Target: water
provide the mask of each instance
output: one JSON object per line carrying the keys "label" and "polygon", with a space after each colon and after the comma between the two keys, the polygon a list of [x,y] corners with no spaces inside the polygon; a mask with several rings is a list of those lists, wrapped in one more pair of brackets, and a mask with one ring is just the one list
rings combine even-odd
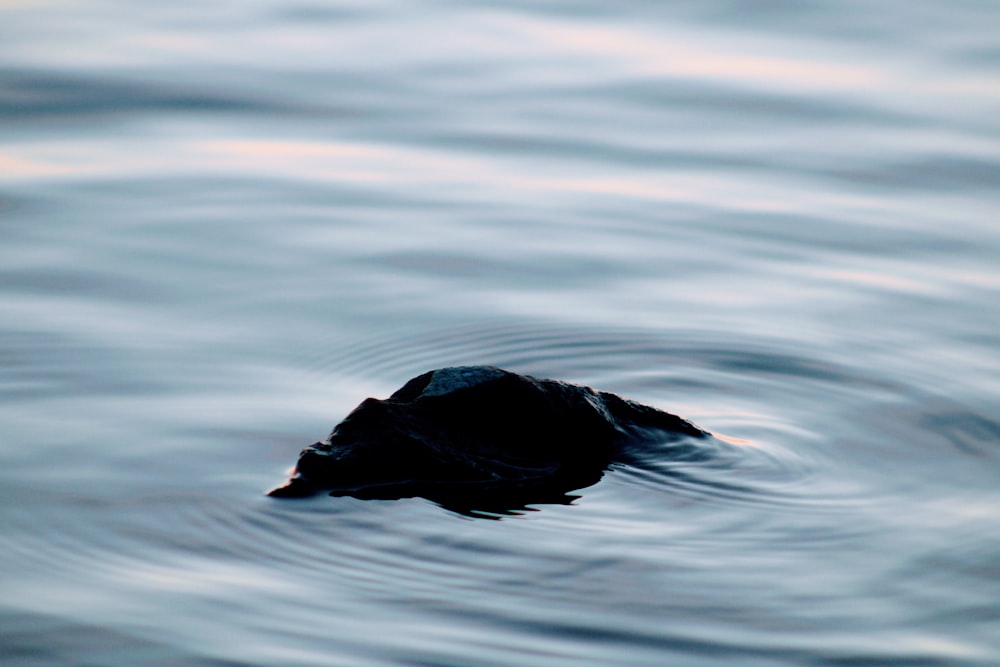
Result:
{"label": "water", "polygon": [[[536,3],[23,3],[0,6],[0,604],[0,657],[5,665],[994,665],[1000,663],[1000,136],[1000,5],[988,2]],[[610,471],[571,505],[542,505],[498,521],[464,518],[423,500],[269,499],[298,454],[367,396],[386,396],[413,375],[440,366],[477,363],[588,384],[681,414],[724,439],[711,456]]]}

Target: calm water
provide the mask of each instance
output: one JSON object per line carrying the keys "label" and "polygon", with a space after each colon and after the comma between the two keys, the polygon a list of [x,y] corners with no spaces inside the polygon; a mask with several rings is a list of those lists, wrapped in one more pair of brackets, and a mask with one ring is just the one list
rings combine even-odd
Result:
{"label": "calm water", "polygon": [[[420,665],[424,666],[785,665],[998,665],[1000,652],[1000,4],[986,1],[572,3],[474,2],[32,3],[0,2],[0,660],[5,665]],[[324,436],[353,406],[433,367],[480,362],[591,385],[679,413],[729,441],[705,458],[612,470],[571,505],[544,505],[498,521],[461,517],[424,500],[269,499],[302,446]]]}

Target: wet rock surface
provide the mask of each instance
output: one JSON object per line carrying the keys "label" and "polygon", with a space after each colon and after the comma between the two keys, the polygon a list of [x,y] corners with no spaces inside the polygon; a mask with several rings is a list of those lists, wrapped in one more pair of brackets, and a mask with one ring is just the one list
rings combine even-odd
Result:
{"label": "wet rock surface", "polygon": [[681,417],[588,387],[522,375],[487,365],[438,369],[415,377],[385,400],[367,398],[336,427],[325,441],[310,445],[301,452],[294,475],[286,485],[269,492],[274,497],[301,497],[328,490],[332,495],[374,499],[424,497],[450,509],[471,515],[481,512],[504,513],[537,503],[566,503],[576,498],[566,493],[594,484],[614,462],[629,462],[636,449],[686,438],[704,438],[709,434]]}

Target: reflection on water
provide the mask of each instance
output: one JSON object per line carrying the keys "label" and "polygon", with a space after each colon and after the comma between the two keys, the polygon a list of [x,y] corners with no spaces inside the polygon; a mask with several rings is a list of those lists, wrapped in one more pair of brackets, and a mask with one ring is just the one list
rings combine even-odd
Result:
{"label": "reflection on water", "polygon": [[[834,5],[718,2],[530,7],[521,3],[150,5],[113,1],[98,3],[3,3],[0,7],[0,469],[1,660],[6,664],[498,665],[803,664],[991,665],[997,663],[998,458],[1000,129],[996,8],[973,1]],[[298,454],[366,396],[382,397],[426,369],[484,363],[598,387],[687,417],[721,437],[617,465],[565,504],[531,505],[498,521],[475,520],[417,498],[392,501],[318,497],[287,504],[264,497]]]}

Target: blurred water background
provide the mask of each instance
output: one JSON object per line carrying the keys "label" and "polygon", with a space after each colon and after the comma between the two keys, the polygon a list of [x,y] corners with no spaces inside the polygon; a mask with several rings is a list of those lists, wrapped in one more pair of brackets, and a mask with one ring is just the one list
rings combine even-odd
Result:
{"label": "blurred water background", "polygon": [[[1000,4],[983,0],[579,2],[85,2],[0,1],[0,660],[5,665],[303,665],[542,666],[655,665],[997,665],[1000,653]],[[595,386],[681,414],[735,445],[709,461],[662,461],[665,474],[614,469],[571,505],[545,505],[496,521],[458,516],[423,500],[269,499],[302,447],[321,437],[365,396],[386,396],[410,377],[434,367],[479,362]]]}

